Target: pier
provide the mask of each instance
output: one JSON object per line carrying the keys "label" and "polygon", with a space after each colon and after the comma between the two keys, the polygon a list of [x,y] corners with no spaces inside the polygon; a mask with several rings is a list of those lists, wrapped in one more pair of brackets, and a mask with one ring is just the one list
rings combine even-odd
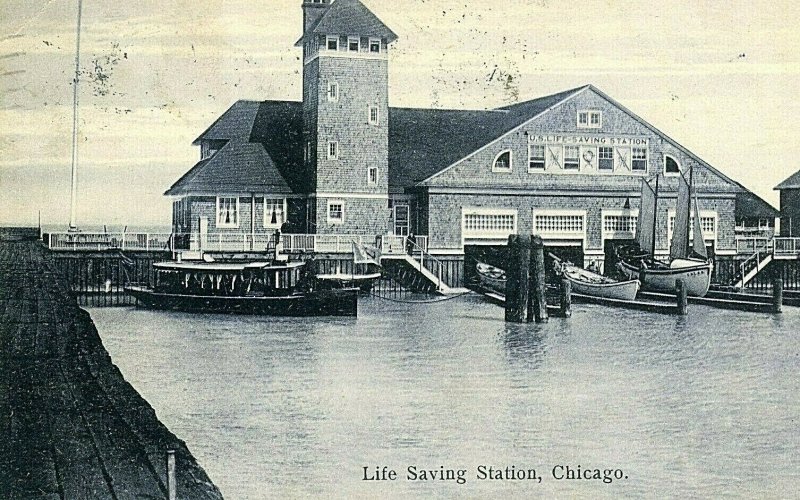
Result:
{"label": "pier", "polygon": [[[0,498],[86,499],[91,498],[167,498],[174,483],[178,498],[219,499],[223,497],[184,444],[158,420],[153,409],[124,378],[110,358],[88,313],[79,308],[74,294],[51,254],[38,239],[38,230],[0,229],[0,434]],[[168,456],[170,468],[175,477],[168,477]]]}

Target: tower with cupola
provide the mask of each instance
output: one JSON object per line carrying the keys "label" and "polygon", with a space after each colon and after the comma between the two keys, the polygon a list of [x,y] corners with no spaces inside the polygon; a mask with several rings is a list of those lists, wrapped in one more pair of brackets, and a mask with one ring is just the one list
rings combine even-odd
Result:
{"label": "tower with cupola", "polygon": [[303,35],[297,44],[303,48],[303,110],[304,164],[310,190],[308,208],[309,230],[317,233],[380,234],[386,231],[388,218],[387,202],[388,196],[388,48],[397,36],[358,0],[303,0]]}

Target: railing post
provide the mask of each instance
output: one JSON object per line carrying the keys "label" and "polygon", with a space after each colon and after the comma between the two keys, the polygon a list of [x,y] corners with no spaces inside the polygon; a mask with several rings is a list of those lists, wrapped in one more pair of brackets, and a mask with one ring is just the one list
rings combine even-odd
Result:
{"label": "railing post", "polygon": [[149,237],[149,233],[145,233],[146,243],[145,248],[146,246],[146,251],[149,251],[150,247]]}
{"label": "railing post", "polygon": [[122,237],[122,244],[121,244],[123,252],[126,248],[125,249],[126,243],[126,234],[124,229],[123,228]]}
{"label": "railing post", "polygon": [[780,278],[776,278],[773,282],[773,313],[782,313],[783,291],[783,280]]}
{"label": "railing post", "polygon": [[177,498],[176,464],[176,459],[175,450],[171,449],[167,449],[167,466],[168,500],[176,500]]}
{"label": "railing post", "polygon": [[683,280],[678,279],[676,282],[676,289],[677,311],[678,315],[687,315],[688,304],[687,291],[685,284]]}

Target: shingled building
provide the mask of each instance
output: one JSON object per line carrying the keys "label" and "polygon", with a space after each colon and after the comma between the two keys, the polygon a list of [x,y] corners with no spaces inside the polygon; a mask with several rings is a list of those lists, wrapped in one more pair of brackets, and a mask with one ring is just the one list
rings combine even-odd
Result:
{"label": "shingled building", "polygon": [[388,72],[391,46],[398,36],[358,0],[303,0],[303,36],[296,42],[303,50],[303,101],[238,101],[196,139],[202,159],[165,193],[174,198],[174,232],[198,235],[191,240],[269,234],[281,226],[295,233],[318,235],[419,235],[428,252],[451,268],[448,279],[455,285],[462,279],[465,256],[479,249],[503,245],[511,233],[523,232],[541,234],[549,247],[577,262],[607,264],[613,244],[634,237],[641,180],[660,176],[656,252],[667,254],[676,197],[677,175],[692,167],[706,243],[717,258],[736,254],[737,199],[757,197],[591,84],[493,110],[460,110],[389,108]]}

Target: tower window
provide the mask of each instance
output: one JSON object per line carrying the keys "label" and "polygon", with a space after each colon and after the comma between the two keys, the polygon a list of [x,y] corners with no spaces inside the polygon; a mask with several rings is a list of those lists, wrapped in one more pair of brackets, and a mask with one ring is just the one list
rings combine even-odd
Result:
{"label": "tower window", "polygon": [[579,110],[577,116],[577,128],[601,128],[602,124],[602,116],[601,111],[593,110]]}
{"label": "tower window", "polygon": [[332,36],[328,36],[327,39],[326,44],[327,50],[337,51],[338,50],[339,38],[337,37]]}
{"label": "tower window", "polygon": [[368,170],[368,184],[373,185],[377,184],[378,180],[378,167],[369,167]]}
{"label": "tower window", "polygon": [[328,203],[328,222],[332,224],[342,224],[344,221],[344,201],[338,200],[329,200]]}
{"label": "tower window", "polygon": [[239,228],[239,220],[238,216],[239,212],[239,197],[217,197],[216,204],[217,211],[216,226],[220,228]]}
{"label": "tower window", "polygon": [[357,52],[359,51],[360,39],[357,37],[348,37],[348,50],[352,52]]}
{"label": "tower window", "polygon": [[369,42],[369,52],[372,53],[380,53],[381,49],[381,40],[379,39],[370,39]]}
{"label": "tower window", "polygon": [[368,120],[369,124],[376,125],[380,124],[379,123],[379,108],[376,106],[369,106],[368,115]]}
{"label": "tower window", "polygon": [[339,95],[339,88],[337,82],[329,82],[328,87],[327,94],[329,102],[334,102],[338,101]]}
{"label": "tower window", "polygon": [[329,143],[328,141],[328,147],[327,156],[329,160],[334,160],[338,158],[338,142],[334,141],[330,141]]}
{"label": "tower window", "polygon": [[670,156],[665,156],[665,174],[672,175],[676,175],[680,173],[680,168],[678,163],[675,159]]}
{"label": "tower window", "polygon": [[604,170],[613,171],[614,162],[613,149],[612,147],[598,147],[598,170]]}
{"label": "tower window", "polygon": [[494,161],[492,168],[492,172],[510,172],[512,169],[512,155],[510,150],[506,150],[498,154]]}

